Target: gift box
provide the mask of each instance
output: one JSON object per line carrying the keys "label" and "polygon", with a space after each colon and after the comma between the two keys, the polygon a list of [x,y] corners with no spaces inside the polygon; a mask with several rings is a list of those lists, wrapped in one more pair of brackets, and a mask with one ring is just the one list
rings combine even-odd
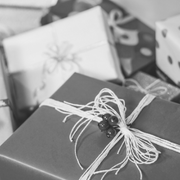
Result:
{"label": "gift box", "polygon": [[122,69],[125,76],[125,77],[129,77],[134,74],[140,70],[146,71],[147,67],[149,67],[153,65],[155,60],[155,32],[150,28],[136,18],[129,14],[127,11],[113,3],[109,1],[103,1],[101,5],[104,10],[109,13],[109,24],[112,30],[115,39],[116,45],[116,49],[122,65]]}
{"label": "gift box", "polygon": [[155,25],[156,21],[162,20],[169,17],[173,16],[179,13],[180,13],[180,2],[177,0],[170,1],[166,0],[133,0],[135,1],[127,0],[110,0],[112,1],[118,5],[119,5],[125,8],[128,12],[132,14],[150,27],[154,29],[155,29]]}
{"label": "gift box", "polygon": [[130,78],[126,80],[124,85],[129,88],[146,94],[147,93],[152,94],[162,99],[170,101],[178,101],[176,100],[180,99],[180,89],[168,83],[147,74],[143,72],[138,72]]}
{"label": "gift box", "polygon": [[110,30],[106,22],[106,15],[99,6],[92,9],[50,24],[29,32],[6,39],[3,42],[7,64],[6,68],[10,78],[13,94],[15,107],[17,108],[17,112],[21,110],[30,109],[34,106],[38,106],[43,100],[50,96],[75,72],[79,72],[83,74],[103,80],[119,79],[119,81],[123,80],[118,57],[115,50],[114,43]]}
{"label": "gift box", "polygon": [[[7,31],[8,36],[13,36],[13,35],[22,33],[39,27],[40,25],[40,21],[41,17],[45,14],[44,9],[40,8],[36,8],[18,7],[1,5],[1,1],[0,3],[0,20],[1,24],[5,26],[8,30],[8,33]],[[26,2],[25,0],[24,2]]]}
{"label": "gift box", "polygon": [[[128,77],[140,70],[146,69],[154,63],[155,59],[155,32],[141,21],[127,13],[123,8],[119,7],[114,3],[108,0],[101,2],[100,5],[108,14],[108,23],[111,28],[116,44],[116,48],[120,60],[122,65],[122,69],[125,76]],[[51,18],[48,16],[55,15],[61,18],[67,17],[69,15],[74,11],[75,11],[74,6],[74,1],[69,1],[65,2],[59,1],[57,5],[50,9],[50,14],[46,16],[50,18],[43,21],[47,23],[52,21],[52,16]],[[66,8],[66,3],[67,5],[68,8]]]}
{"label": "gift box", "polygon": [[[49,106],[42,106],[0,147],[0,176],[2,180],[16,179],[51,180],[59,179],[70,180],[79,179],[83,172],[77,163],[74,151],[74,142],[69,142],[69,134],[72,128],[79,118],[76,116],[69,117],[66,123],[61,122],[66,115]],[[67,101],[68,102],[83,105],[92,101],[103,88],[111,89],[120,99],[124,99],[127,108],[126,117],[135,109],[140,101],[145,96],[142,94],[117,85],[95,79],[75,73],[51,98],[59,102]],[[179,117],[180,109],[178,104],[155,98],[148,106],[143,109],[131,127],[136,128],[144,132],[149,133],[172,142],[180,144],[180,134],[179,129],[180,121]],[[143,174],[143,180],[170,180],[168,179],[177,180],[180,175],[179,169],[180,161],[180,154],[159,145],[155,146],[161,153],[157,161],[152,164],[138,165]],[[81,163],[85,169],[90,165],[101,152],[108,143],[112,141],[112,138],[107,138],[105,134],[99,130],[97,123],[94,122],[89,125],[82,135],[79,141],[77,152]],[[112,179],[117,180],[122,179],[126,180],[131,179],[136,180],[140,179],[138,169],[130,160],[123,169],[122,168],[116,176],[113,172],[108,173],[103,180]],[[108,155],[99,168],[102,169],[110,168],[115,163],[121,161],[125,154],[125,149],[118,154],[116,154],[122,141],[120,141]],[[96,180],[101,178],[101,174],[96,174],[90,180]]]}
{"label": "gift box", "polygon": [[158,68],[165,74],[177,85],[179,85],[180,81],[180,74],[179,67],[180,69],[179,52],[179,41],[180,37],[178,33],[179,33],[179,26],[178,21],[180,20],[180,16],[178,14],[177,16],[169,18],[163,21],[160,21],[156,23],[156,41],[157,39],[156,48],[156,63]]}

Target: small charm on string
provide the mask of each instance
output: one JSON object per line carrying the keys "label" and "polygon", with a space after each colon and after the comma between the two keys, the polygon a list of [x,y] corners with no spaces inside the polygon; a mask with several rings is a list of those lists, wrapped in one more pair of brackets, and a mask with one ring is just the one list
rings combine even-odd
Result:
{"label": "small charm on string", "polygon": [[107,113],[108,114],[105,114],[101,115],[102,121],[101,120],[98,124],[99,129],[103,132],[105,132],[107,137],[109,138],[113,138],[117,133],[119,131],[118,128],[118,123],[119,121],[117,117]]}

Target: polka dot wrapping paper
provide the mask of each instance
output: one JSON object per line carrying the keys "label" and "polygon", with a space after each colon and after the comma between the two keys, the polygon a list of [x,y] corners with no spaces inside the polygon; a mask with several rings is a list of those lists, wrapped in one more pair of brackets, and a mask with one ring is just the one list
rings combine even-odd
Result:
{"label": "polka dot wrapping paper", "polygon": [[160,21],[156,23],[156,63],[159,69],[169,77],[176,85],[180,86],[180,58],[179,60],[180,52],[180,27],[179,23],[180,19],[180,15],[178,15],[169,18],[163,21]]}
{"label": "polka dot wrapping paper", "polygon": [[[122,69],[126,78],[143,69],[146,72],[146,68],[152,66],[152,65],[155,61],[155,31],[142,22],[136,18],[135,17],[131,20],[126,22],[127,23],[122,23],[118,25],[124,32],[124,34],[119,37],[119,41],[117,42],[116,43],[116,49],[120,60],[122,65]],[[125,19],[131,15],[124,10],[126,9],[124,9],[110,1],[106,0],[107,1],[103,1],[100,5],[106,12],[110,14],[112,10],[117,10],[121,12],[122,14],[122,19]]]}

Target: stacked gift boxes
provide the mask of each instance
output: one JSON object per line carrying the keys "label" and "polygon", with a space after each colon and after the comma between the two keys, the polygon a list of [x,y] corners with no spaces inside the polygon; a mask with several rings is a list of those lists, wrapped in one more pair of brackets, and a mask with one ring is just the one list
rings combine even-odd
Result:
{"label": "stacked gift boxes", "polygon": [[[178,59],[179,48],[178,25],[179,16],[168,17],[179,12],[179,8],[159,11],[159,6],[155,7],[159,2],[138,2],[134,5],[129,6],[127,1],[96,0],[92,1],[84,0],[59,0],[57,4],[48,9],[48,13],[38,18],[42,26],[12,34],[2,42],[1,61],[3,76],[2,82],[6,84],[6,97],[0,98],[4,104],[0,108],[0,116],[8,115],[6,119],[10,125],[10,132],[2,141],[0,149],[0,179],[5,180],[14,179],[23,180],[27,178],[37,180],[54,179],[61,179],[70,180],[74,179],[85,180],[132,179],[167,180],[171,179],[176,180],[180,175],[178,168],[180,164],[180,157],[179,110],[180,106],[179,71],[180,63]],[[140,4],[150,7],[153,18],[147,14],[143,17],[138,15],[146,11],[147,7],[137,11]],[[155,30],[154,22],[158,20]],[[17,129],[11,137],[10,136],[15,129]],[[164,5],[168,6],[167,0]],[[5,107],[8,112],[4,111]]]}
{"label": "stacked gift boxes", "polygon": [[23,119],[29,108],[29,112],[34,107],[38,106],[42,101],[53,94],[75,71],[83,74],[103,80],[109,80],[116,79],[120,81],[124,80],[120,67],[120,63],[114,46],[114,42],[107,23],[105,12],[100,7],[96,7],[89,10],[62,20],[54,22],[50,24],[34,30],[5,39],[3,42],[5,58],[7,62],[6,66],[4,60],[4,67],[7,73],[5,76],[9,76],[8,85],[11,90],[11,94],[12,100],[17,112],[18,120]]}

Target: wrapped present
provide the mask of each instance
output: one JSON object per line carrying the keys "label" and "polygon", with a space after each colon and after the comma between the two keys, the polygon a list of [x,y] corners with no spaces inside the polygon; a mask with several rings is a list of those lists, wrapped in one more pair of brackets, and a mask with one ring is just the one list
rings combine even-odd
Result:
{"label": "wrapped present", "polygon": [[[180,175],[179,167],[180,165],[180,134],[179,127],[180,123],[179,106],[178,104],[162,100],[151,95],[144,95],[117,85],[101,81],[82,75],[75,73],[51,98],[44,102],[41,106],[0,148],[0,176],[2,180],[17,179],[52,180],[58,179],[71,180],[75,179],[88,180],[99,180],[105,172],[104,180],[112,179],[117,180],[122,179],[127,180],[131,179],[136,180],[161,180],[178,179]],[[108,133],[109,128],[115,130],[115,134]],[[109,123],[105,126],[101,121]],[[109,112],[111,114],[103,114]],[[79,167],[83,166],[83,170]],[[117,103],[120,106],[116,107]]]}
{"label": "wrapped present", "polygon": [[154,29],[155,29],[155,22],[175,15],[179,13],[180,13],[180,1],[176,0],[168,1],[170,0],[132,0],[134,1],[128,0],[110,0],[113,2],[121,6],[127,10],[128,12],[132,14],[143,22],[150,27]]}
{"label": "wrapped present", "polygon": [[123,76],[121,72],[118,57],[115,50],[114,43],[110,30],[106,22],[106,15],[99,6],[84,12],[80,13],[74,16],[55,22],[32,31],[30,31],[20,35],[5,39],[3,43],[7,62],[8,74],[10,74],[11,83],[14,99],[15,107],[17,107],[17,111],[36,106],[46,98],[51,96],[74,72],[79,72],[83,74],[103,80],[119,79],[119,81],[123,81]]}
{"label": "wrapped present", "polygon": [[10,31],[9,35],[13,36],[13,35],[22,33],[39,27],[40,25],[40,21],[41,17],[45,14],[44,9],[40,8],[27,8],[23,7],[5,6],[1,6],[1,3],[0,5],[0,20],[1,24],[7,27],[8,31]]}
{"label": "wrapped present", "polygon": [[180,71],[179,51],[180,47],[179,46],[179,42],[180,38],[179,33],[179,26],[178,21],[180,20],[180,16],[178,14],[177,16],[169,18],[163,21],[160,21],[156,23],[156,61],[157,67],[173,81],[176,85],[180,85]]}
{"label": "wrapped present", "polygon": [[168,83],[147,74],[143,72],[138,72],[130,78],[126,79],[124,85],[128,88],[141,92],[145,94],[152,94],[162,99],[170,101],[178,101],[176,100],[180,99],[180,89]]}
{"label": "wrapped present", "polygon": [[[153,64],[155,59],[155,31],[150,28],[136,18],[127,13],[123,8],[119,7],[111,1],[107,0],[102,2],[100,5],[108,14],[108,23],[112,30],[113,35],[116,42],[116,49],[122,65],[122,69],[125,76],[128,77],[140,70],[145,69]],[[52,9],[54,8],[50,9],[50,14],[56,15],[62,18],[66,17],[74,11],[73,6],[74,8],[74,1],[69,1],[65,2],[59,1],[59,4],[53,7],[57,10]],[[69,3],[68,8],[65,7],[66,3]],[[46,19],[46,24],[48,21],[48,19]],[[50,24],[53,21],[49,21]],[[52,18],[49,19],[52,20]]]}

